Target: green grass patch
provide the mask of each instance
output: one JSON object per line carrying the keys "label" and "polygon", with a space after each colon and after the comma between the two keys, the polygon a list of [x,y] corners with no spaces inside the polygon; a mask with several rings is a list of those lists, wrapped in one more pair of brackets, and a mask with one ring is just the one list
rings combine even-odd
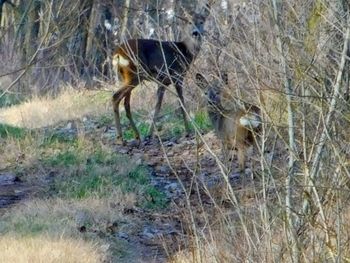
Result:
{"label": "green grass patch", "polygon": [[160,191],[153,186],[146,188],[146,192],[145,195],[147,199],[143,201],[142,205],[143,207],[149,209],[159,209],[166,208],[168,201],[166,196],[164,192]]}
{"label": "green grass patch", "polygon": [[[18,104],[22,102],[23,98],[20,97],[20,96],[13,94],[12,94],[7,93],[0,97],[0,108],[5,107],[7,107]],[[2,93],[1,89],[0,92],[1,93]]]}
{"label": "green grass patch", "polygon": [[15,221],[13,226],[17,233],[18,233],[22,235],[36,235],[48,230],[50,228],[50,224],[43,218],[36,218],[34,214],[29,217],[25,217],[19,218]]}
{"label": "green grass patch", "polygon": [[193,120],[194,122],[197,126],[202,132],[206,132],[210,130],[212,127],[212,125],[208,116],[207,111],[200,111],[196,112]]}
{"label": "green grass patch", "polygon": [[60,131],[60,132],[53,131],[46,134],[45,135],[42,142],[41,147],[48,147],[53,146],[59,144],[68,144],[66,143],[72,144],[77,142],[77,135],[75,134],[65,133]]}
{"label": "green grass patch", "polygon": [[48,159],[47,162],[50,166],[55,166],[55,167],[59,166],[62,167],[67,167],[75,165],[78,165],[80,161],[79,154],[73,150],[66,150],[66,151],[58,153],[58,154],[53,156],[53,157]]}
{"label": "green grass patch", "polygon": [[165,127],[170,129],[169,130],[169,131],[165,133],[167,133],[169,137],[180,137],[185,134],[186,131],[184,125],[183,119],[177,119],[168,126]]}
{"label": "green grass patch", "polygon": [[[158,127],[161,136],[166,135],[166,137],[180,137],[184,135],[186,131],[184,125],[182,115],[176,115],[172,109],[166,106],[162,111],[163,118],[157,122],[156,126]],[[212,127],[212,126],[206,111],[197,111],[190,123],[190,128],[193,133],[194,131],[194,125],[196,125],[200,132],[208,132]],[[141,138],[147,137],[150,128],[150,124],[144,122],[146,113],[142,114],[138,113],[134,113],[133,117],[137,127],[140,133]],[[124,111],[121,115],[121,122],[123,125],[123,138],[126,140],[130,140],[134,139],[134,133],[129,125],[129,121],[126,117]],[[98,122],[100,126],[114,125],[112,118],[112,116],[107,115],[100,118]]]}
{"label": "green grass patch", "polygon": [[154,209],[161,209],[167,206],[168,201],[164,193],[157,189],[151,184],[150,177],[150,172],[146,167],[142,166],[137,166],[131,171],[127,174],[123,176],[121,180],[119,185],[122,190],[123,191],[137,193],[138,199],[138,205],[143,208]]}
{"label": "green grass patch", "polygon": [[24,138],[24,137],[27,133],[27,131],[25,129],[12,126],[4,124],[0,124],[0,138],[15,138],[19,139]]}
{"label": "green grass patch", "polygon": [[[150,130],[150,125],[144,122],[137,122],[137,128],[140,134],[141,138],[145,138],[148,134],[149,128]],[[130,129],[128,129],[123,132],[123,136],[126,140],[130,140],[136,137],[133,136],[135,136],[133,131],[130,127]]]}
{"label": "green grass patch", "polygon": [[[176,115],[172,113],[170,113],[166,118],[166,120],[162,120],[157,123],[157,127],[161,127],[160,133],[166,135],[166,137],[173,137],[177,138],[183,136],[186,132],[182,116],[180,115]],[[195,132],[194,125],[198,128],[200,132],[208,132],[211,128],[212,130],[212,126],[206,111],[200,111],[196,112],[193,118],[190,122],[190,128],[191,132]]]}
{"label": "green grass patch", "polygon": [[101,127],[110,125],[114,124],[114,120],[112,115],[110,114],[103,114],[105,115],[101,115],[97,121],[97,126]]}
{"label": "green grass patch", "polygon": [[44,162],[50,167],[60,171],[60,175],[56,177],[53,190],[60,198],[77,199],[82,199],[90,197],[108,197],[117,189],[124,193],[134,193],[137,199],[137,203],[140,207],[152,209],[158,209],[166,207],[168,201],[163,193],[154,187],[151,183],[151,177],[149,169],[142,165],[137,165],[127,156],[119,155],[108,150],[97,147],[93,150],[86,149],[80,142],[70,145],[70,149],[64,149],[47,158]]}

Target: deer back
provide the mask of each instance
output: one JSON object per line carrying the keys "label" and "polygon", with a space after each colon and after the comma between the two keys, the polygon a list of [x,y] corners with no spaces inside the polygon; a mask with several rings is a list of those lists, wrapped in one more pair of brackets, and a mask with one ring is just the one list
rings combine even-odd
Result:
{"label": "deer back", "polygon": [[190,65],[199,52],[202,41],[202,35],[204,32],[204,28],[205,16],[198,14],[194,14],[191,19],[187,24],[186,28],[183,33],[184,34],[183,41],[179,42],[167,41],[162,41],[151,39],[131,39],[126,41],[117,48],[113,56],[113,64],[117,69],[119,73],[123,76],[123,71],[128,71],[128,72],[141,80],[146,79],[155,79],[166,85],[176,81],[183,76],[188,69]]}

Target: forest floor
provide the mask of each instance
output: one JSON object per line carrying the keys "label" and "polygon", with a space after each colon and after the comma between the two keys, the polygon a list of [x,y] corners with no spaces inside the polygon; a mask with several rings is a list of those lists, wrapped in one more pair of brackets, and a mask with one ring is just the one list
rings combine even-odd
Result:
{"label": "forest floor", "polygon": [[[166,113],[159,122],[177,124],[169,128],[164,124],[158,136],[151,141],[144,141],[141,146],[135,147],[132,142],[132,135],[123,116],[123,121],[129,143],[125,146],[115,145],[115,131],[111,111],[93,115],[89,112],[83,111],[83,115],[79,118],[73,114],[55,124],[37,128],[18,128],[11,125],[1,124],[0,193],[0,233],[4,236],[0,242],[0,249],[10,239],[20,240],[24,238],[30,238],[30,247],[43,236],[52,240],[54,246],[59,241],[80,240],[94,256],[97,262],[103,260],[107,262],[169,262],[181,249],[191,253],[193,238],[193,226],[205,229],[206,224],[215,222],[217,213],[223,213],[223,209],[232,208],[233,204],[227,201],[224,177],[217,162],[220,158],[219,144],[205,118],[199,114],[195,119],[202,136],[182,137],[183,129],[181,120],[178,116],[170,117]],[[237,163],[234,159],[228,179],[236,192],[247,203],[254,198],[255,184],[251,170],[247,168],[244,175],[237,172]],[[0,123],[8,119],[6,114],[16,106],[0,110]],[[139,122],[141,133],[146,134],[147,124]],[[18,255],[9,253],[7,261],[16,260]],[[74,253],[83,253],[77,248]],[[250,161],[248,166],[254,165]]]}

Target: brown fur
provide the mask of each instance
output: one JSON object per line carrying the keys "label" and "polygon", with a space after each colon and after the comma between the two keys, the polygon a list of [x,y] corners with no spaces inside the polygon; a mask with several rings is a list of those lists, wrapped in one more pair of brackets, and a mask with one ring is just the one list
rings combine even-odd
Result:
{"label": "brown fur", "polygon": [[[196,74],[197,85],[206,92],[207,98],[207,105],[208,114],[217,136],[222,141],[222,153],[225,160],[229,158],[231,149],[237,148],[237,156],[240,170],[243,171],[245,167],[245,158],[247,153],[247,149],[254,143],[254,136],[252,132],[253,130],[257,130],[261,119],[258,117],[259,109],[254,106],[247,111],[240,109],[225,109],[222,104],[222,93],[224,85],[222,81],[214,81],[210,83],[200,74]],[[242,122],[247,124],[243,126]]]}
{"label": "brown fur", "polygon": [[[179,42],[160,41],[149,39],[131,39],[120,45],[115,51],[113,55],[113,64],[117,69],[118,74],[123,83],[121,88],[114,94],[112,100],[117,131],[117,140],[123,142],[119,111],[119,105],[122,99],[124,99],[124,107],[131,126],[135,134],[135,138],[140,142],[140,135],[131,115],[130,104],[131,92],[138,84],[144,80],[152,80],[159,84],[157,95],[157,101],[152,124],[149,132],[152,137],[154,129],[154,124],[158,116],[161,106],[165,90],[168,85],[174,84],[182,106],[184,105],[183,90],[182,92],[183,79],[190,65],[197,55],[200,49],[201,41],[201,36],[203,33],[206,16],[199,14],[194,14],[191,23],[189,23],[187,29],[184,33],[186,34],[183,41]],[[189,132],[189,127],[185,110],[181,107],[184,122],[187,132]]]}

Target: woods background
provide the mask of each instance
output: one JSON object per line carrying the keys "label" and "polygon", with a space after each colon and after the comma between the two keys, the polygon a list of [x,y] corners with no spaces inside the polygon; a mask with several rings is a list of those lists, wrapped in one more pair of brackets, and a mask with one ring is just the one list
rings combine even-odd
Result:
{"label": "woods background", "polygon": [[[263,126],[259,151],[261,188],[255,194],[262,194],[258,199],[267,201],[272,186],[276,194],[274,201],[278,208],[268,202],[257,206],[259,226],[271,234],[255,239],[254,226],[250,225],[250,214],[244,208],[240,209],[232,190],[229,196],[238,214],[242,213],[239,230],[230,228],[225,232],[228,242],[238,242],[231,237],[240,237],[246,249],[240,251],[240,261],[260,262],[257,258],[272,262],[279,262],[279,255],[287,255],[290,262],[312,261],[317,262],[349,260],[349,220],[350,154],[350,111],[349,104],[350,70],[350,45],[349,41],[350,19],[350,5],[348,0],[254,0],[248,1],[218,0],[213,1],[206,24],[206,32],[201,51],[186,78],[186,94],[187,104],[192,111],[199,107],[200,93],[193,83],[194,72],[201,72],[210,78],[216,78],[223,70],[229,74],[229,92],[234,104],[254,103],[262,109]],[[115,46],[128,38],[152,38],[164,40],[181,40],[182,18],[186,12],[193,11],[205,1],[148,0],[77,0],[0,0],[0,97],[10,94],[27,98],[34,95],[57,94],[66,84],[76,88],[101,88],[116,83],[109,58]],[[264,250],[275,251],[275,245],[271,245],[271,239],[279,246],[279,253],[266,255]],[[273,159],[265,158],[266,149],[273,153]],[[202,234],[197,228],[193,233]],[[281,237],[283,229],[287,235]]]}
{"label": "woods background", "polygon": [[[203,2],[193,1],[104,1],[82,0],[77,2],[40,0],[20,1],[0,0],[0,17],[1,25],[0,46],[2,66],[0,70],[0,76],[8,76],[12,81],[21,75],[15,85],[25,90],[32,88],[35,92],[58,88],[62,82],[74,83],[83,81],[91,85],[94,79],[102,80],[111,80],[111,69],[107,59],[114,47],[125,38],[153,38],[165,40],[180,40],[181,18],[187,12],[195,10]],[[296,1],[277,2],[277,21],[280,25],[283,48],[288,50],[286,56],[291,77],[295,77],[296,83],[306,78],[306,72],[312,85],[329,87],[336,70],[332,68],[337,66],[343,43],[343,29],[348,21],[349,5],[346,0],[332,1]],[[273,18],[272,2],[264,1],[226,1],[216,1],[212,8],[212,16],[207,24],[207,42],[201,56],[209,66],[236,72],[245,71],[245,74],[256,77],[257,72],[267,80],[266,73],[270,76],[272,68],[279,65],[275,61],[278,49],[276,41],[277,36],[272,22]],[[221,61],[225,61],[232,65],[226,65]],[[345,82],[349,78],[344,74]]]}
{"label": "woods background", "polygon": [[192,10],[196,5],[196,1],[88,1],[84,0],[75,2],[67,1],[44,1],[40,0],[26,1],[2,1],[0,3],[1,39],[1,59],[4,65],[1,69],[1,76],[9,76],[11,80],[16,78],[19,74],[23,75],[15,85],[25,90],[32,89],[36,92],[55,89],[59,87],[62,82],[74,83],[79,82],[85,82],[90,86],[96,77],[100,82],[111,79],[111,71],[110,64],[107,59],[114,47],[123,39],[136,37],[153,38],[160,38],[172,40],[179,40],[178,18],[173,15],[182,16],[188,10]]}

